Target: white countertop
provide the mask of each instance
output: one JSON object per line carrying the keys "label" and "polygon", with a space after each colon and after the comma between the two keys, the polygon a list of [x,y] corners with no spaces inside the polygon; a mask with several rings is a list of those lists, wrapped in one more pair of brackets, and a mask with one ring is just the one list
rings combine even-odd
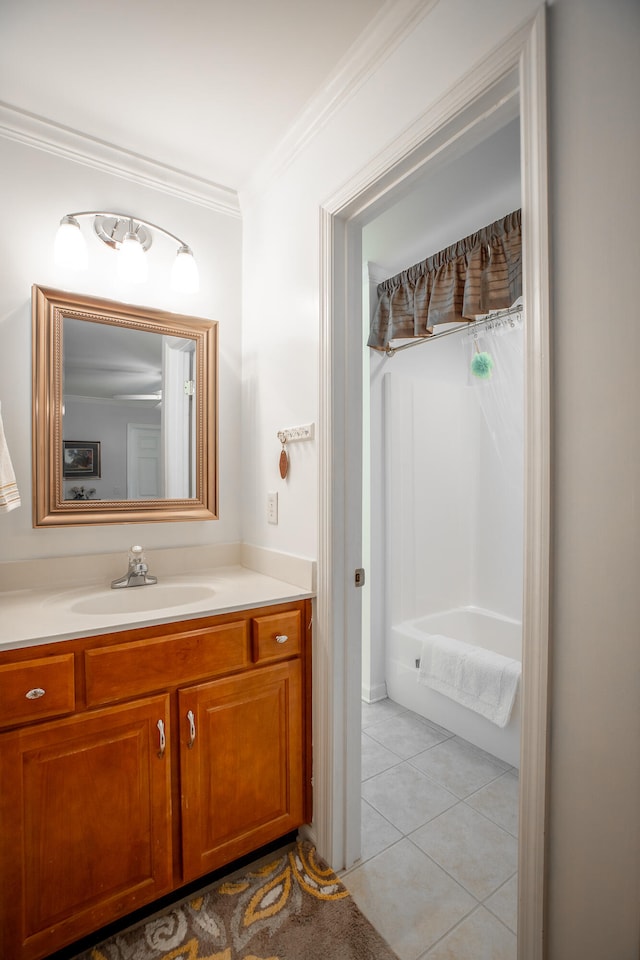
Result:
{"label": "white countertop", "polygon": [[0,593],[0,651],[78,637],[88,636],[162,623],[203,617],[303,599],[313,596],[308,590],[239,565],[222,567],[217,566],[191,574],[159,577],[158,584],[114,589],[102,581],[77,587],[14,590]]}

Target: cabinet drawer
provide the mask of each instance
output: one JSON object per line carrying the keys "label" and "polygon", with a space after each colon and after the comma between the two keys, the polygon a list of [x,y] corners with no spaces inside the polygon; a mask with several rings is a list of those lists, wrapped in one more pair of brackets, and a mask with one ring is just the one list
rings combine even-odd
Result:
{"label": "cabinet drawer", "polygon": [[130,642],[85,651],[85,668],[87,705],[91,706],[162,689],[205,677],[221,675],[248,666],[247,621],[230,623],[157,638],[136,640]]}
{"label": "cabinet drawer", "polygon": [[254,618],[252,622],[252,653],[254,662],[264,662],[276,660],[298,655],[301,648],[301,614],[299,610],[289,612]]}
{"label": "cabinet drawer", "polygon": [[18,663],[13,663],[0,666],[0,726],[9,726],[73,712],[75,705],[74,670],[74,655],[70,653]]}

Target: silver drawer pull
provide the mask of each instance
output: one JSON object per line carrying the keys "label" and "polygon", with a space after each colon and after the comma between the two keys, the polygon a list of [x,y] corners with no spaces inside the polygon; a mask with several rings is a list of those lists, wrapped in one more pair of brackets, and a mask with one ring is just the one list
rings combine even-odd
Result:
{"label": "silver drawer pull", "polygon": [[26,693],[25,697],[30,700],[35,700],[40,698],[45,695],[45,690],[41,688],[33,688]]}
{"label": "silver drawer pull", "polygon": [[166,745],[165,726],[163,720],[159,719],[157,723],[157,728],[159,732],[159,750],[157,754],[159,758],[163,758],[165,751]]}
{"label": "silver drawer pull", "polygon": [[195,740],[196,735],[195,720],[194,714],[192,710],[187,711],[187,719],[189,723],[189,739],[186,746],[190,749],[193,747]]}
{"label": "silver drawer pull", "polygon": [[287,642],[289,638],[288,639],[288,635],[276,635],[275,639],[277,643],[282,644]]}

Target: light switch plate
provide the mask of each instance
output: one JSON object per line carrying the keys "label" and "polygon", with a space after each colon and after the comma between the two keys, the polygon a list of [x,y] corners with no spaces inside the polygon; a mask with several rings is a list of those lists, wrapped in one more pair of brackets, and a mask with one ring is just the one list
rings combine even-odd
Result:
{"label": "light switch plate", "polygon": [[278,524],[278,492],[269,492],[267,499],[267,521],[272,524]]}

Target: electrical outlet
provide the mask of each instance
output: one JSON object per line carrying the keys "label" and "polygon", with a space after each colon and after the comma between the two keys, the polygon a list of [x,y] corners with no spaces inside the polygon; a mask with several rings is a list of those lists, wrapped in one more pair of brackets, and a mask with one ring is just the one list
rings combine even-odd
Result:
{"label": "electrical outlet", "polygon": [[278,524],[278,492],[269,492],[267,499],[267,521],[272,524]]}

